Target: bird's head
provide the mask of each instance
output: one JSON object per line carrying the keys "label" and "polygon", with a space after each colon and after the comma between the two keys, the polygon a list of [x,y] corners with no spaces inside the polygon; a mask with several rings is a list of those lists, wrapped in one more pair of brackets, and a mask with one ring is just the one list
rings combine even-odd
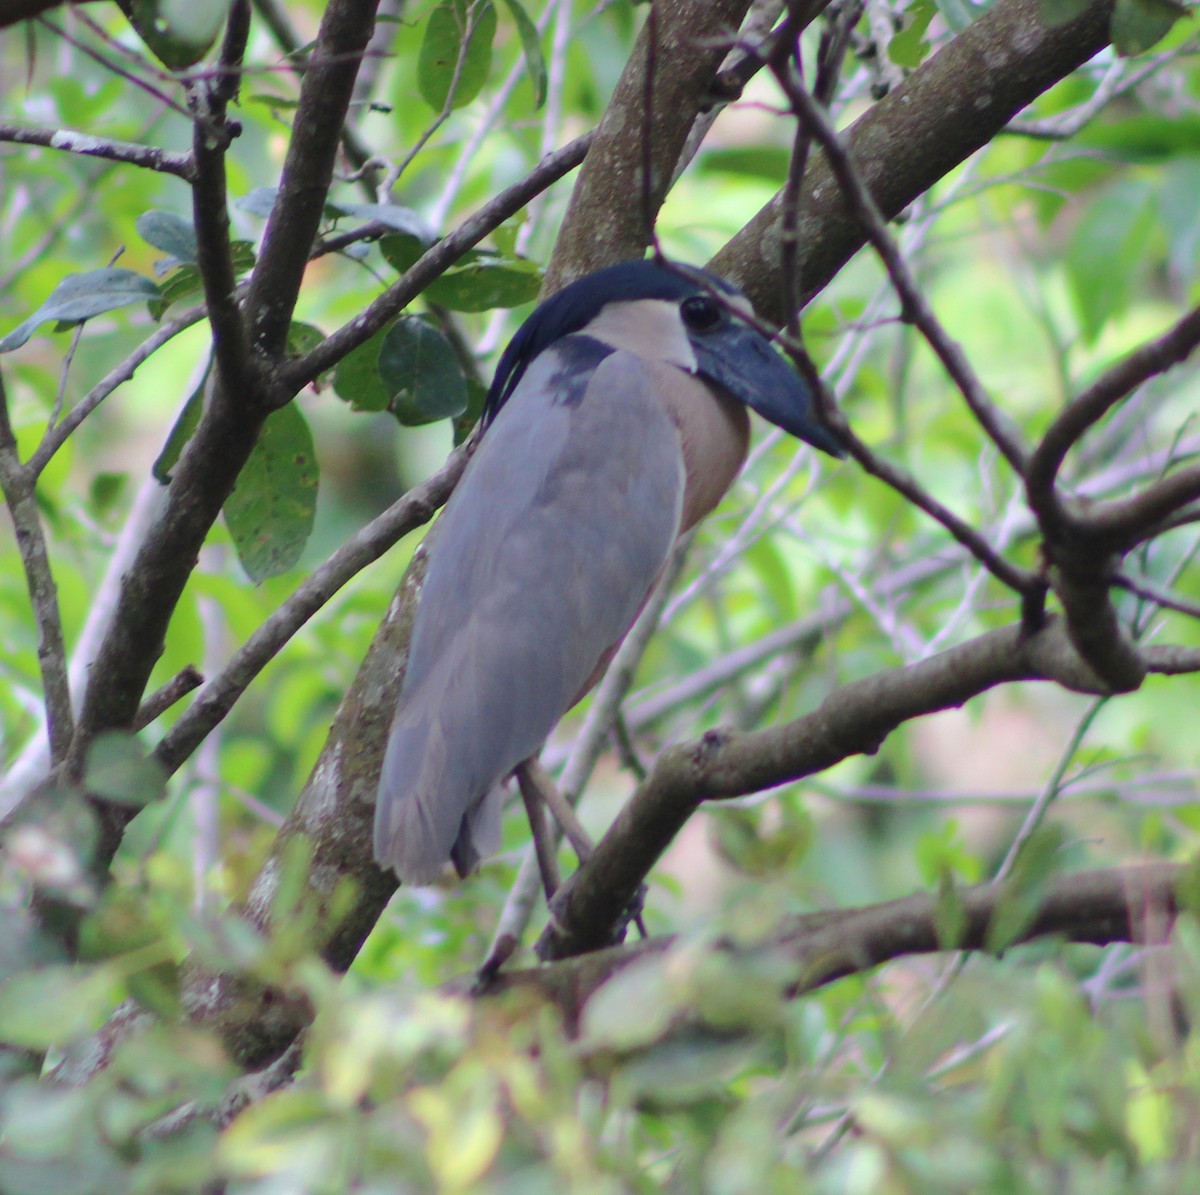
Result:
{"label": "bird's head", "polygon": [[667,361],[716,385],[788,433],[836,457],[844,455],[835,437],[815,416],[811,390],[800,374],[776,351],[767,337],[746,320],[753,315],[747,299],[737,288],[706,270],[648,259],[622,263],[582,277],[543,302],[519,329],[500,360],[483,413],[486,425],[510,397],[527,366],[544,350],[567,335],[582,334],[648,358]]}

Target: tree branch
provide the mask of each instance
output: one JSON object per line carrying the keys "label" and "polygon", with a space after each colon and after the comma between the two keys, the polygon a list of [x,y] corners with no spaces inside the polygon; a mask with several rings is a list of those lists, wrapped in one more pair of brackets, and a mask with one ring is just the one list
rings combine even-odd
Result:
{"label": "tree branch", "polygon": [[35,493],[36,473],[20,461],[17,441],[10,420],[8,401],[3,375],[0,375],[0,482],[12,521],[38,634],[38,662],[42,679],[51,764],[57,764],[67,756],[73,732],[73,718],[67,668],[67,658],[57,591]]}
{"label": "tree branch", "polygon": [[262,387],[251,375],[252,367],[242,313],[237,300],[237,280],[231,244],[226,181],[225,154],[237,130],[226,118],[227,105],[235,90],[249,26],[247,0],[234,0],[220,59],[224,70],[214,82],[200,81],[189,87],[189,107],[193,114],[193,156],[196,166],[192,194],[193,224],[196,234],[197,258],[211,330],[220,391],[227,396],[238,396],[239,401],[254,401]]}
{"label": "tree branch", "polygon": [[361,529],[306,578],[293,594],[256,630],[158,744],[153,754],[168,772],[174,772],[225,717],[248,686],[285,644],[340,588],[412,530],[427,523],[446,500],[465,467],[474,443],[467,442],[454,451],[440,470],[423,483],[413,488],[382,514]]}
{"label": "tree branch", "polygon": [[[697,114],[711,101],[716,75],[749,4],[748,0],[655,0],[653,21],[647,21],[596,132],[595,142],[568,203],[547,274],[545,290],[549,294],[581,275],[623,259],[640,257],[650,240],[647,216],[656,214],[673,182],[675,168]],[[654,68],[652,83],[653,111],[646,112],[647,69]],[[638,134],[644,118],[652,123],[652,138]],[[648,151],[651,177],[647,182],[644,156]],[[646,203],[631,201],[640,195]]]}
{"label": "tree branch", "polygon": [[[843,136],[847,149],[877,208],[889,220],[956,166],[989,141],[1017,112],[1108,44],[1112,0],[1095,0],[1071,20],[1051,26],[1043,18],[1041,0],[1000,0],[916,70],[901,85],[870,108]],[[802,302],[819,292],[865,241],[864,233],[823,154],[814,154],[806,169],[800,226]],[[711,261],[711,269],[741,286],[760,313],[778,327],[787,324],[791,305],[781,301],[778,283],[783,193],[778,194]]]}
{"label": "tree branch", "polygon": [[[563,885],[554,903],[552,920],[536,947],[543,960],[561,958],[609,944],[610,930],[666,847],[704,801],[741,796],[815,774],[852,755],[874,753],[893,730],[905,721],[959,705],[1002,682],[1051,680],[1074,692],[1105,693],[1109,688],[1076,653],[1061,621],[1050,618],[1039,632],[1027,635],[1018,625],[992,632],[919,662],[839,686],[813,713],[779,727],[746,733],[709,732],[699,740],[668,748],[616,819],[588,861]],[[1158,661],[1148,653],[1145,666],[1157,671]]]}
{"label": "tree branch", "polygon": [[[1028,452],[1008,418],[996,407],[959,346],[946,332],[917,285],[895,240],[891,237],[864,181],[828,120],[799,79],[786,67],[776,74],[800,122],[821,146],[840,189],[868,239],[882,261],[901,302],[902,316],[918,328],[983,429],[1016,472],[1023,473]],[[793,222],[789,217],[786,191],[781,229],[781,254],[785,248],[783,240]]]}
{"label": "tree branch", "polygon": [[195,166],[190,154],[177,153],[150,146],[104,138],[71,130],[38,128],[11,122],[0,122],[0,141],[45,147],[85,156],[95,157],[132,165],[176,176],[190,182],[194,177]]}
{"label": "tree branch", "polygon": [[[308,260],[322,218],[345,117],[353,92],[354,82],[373,29],[377,0],[332,0],[324,12],[314,51],[307,62],[277,197],[267,222],[259,257],[250,280],[246,304],[252,348],[273,362],[284,350],[292,314]],[[276,401],[289,400],[294,391],[285,385]]]}
{"label": "tree branch", "polygon": [[[1090,508],[1086,514],[1071,514],[1063,506],[1056,489],[1057,479],[1067,454],[1090,428],[1149,378],[1165,372],[1188,357],[1200,342],[1200,306],[1184,316],[1162,336],[1135,349],[1069,403],[1049,427],[1031,456],[1025,478],[1028,501],[1048,539],[1057,541],[1096,529],[1113,517],[1102,513],[1115,507]],[[1109,550],[1128,544],[1113,542]]]}
{"label": "tree branch", "polygon": [[588,132],[546,157],[524,179],[503,191],[470,216],[452,232],[435,244],[394,283],[362,312],[303,356],[284,364],[279,371],[279,382],[284,389],[295,390],[315,379],[372,336],[466,252],[536,196],[584,160],[595,135]]}
{"label": "tree branch", "polygon": [[[939,898],[926,892],[862,908],[828,911],[788,919],[778,934],[764,944],[744,952],[754,956],[765,954],[786,965],[779,973],[780,994],[795,998],[850,975],[860,974],[897,958],[952,949],[985,950],[997,911],[1011,894],[1006,885],[989,883],[960,891],[963,916],[961,934],[951,943],[939,931]],[[1180,906],[1175,892],[1185,868],[1168,863],[1089,871],[1051,879],[1012,946],[1050,935],[1092,945],[1147,941],[1148,927],[1173,920]],[[453,982],[448,989],[459,994],[470,992],[490,998],[516,991],[536,993],[559,1008],[569,1032],[578,1035],[585,1006],[603,984],[626,967],[673,950],[675,939],[657,938],[627,946],[613,947],[539,967],[501,972],[479,993],[474,987],[474,976]],[[731,944],[720,943],[711,948],[736,960],[744,953]]]}
{"label": "tree branch", "polygon": [[[169,490],[167,506],[149,532],[124,580],[114,617],[92,669],[71,752],[71,765],[78,769],[86,745],[98,730],[131,725],[152,669],[162,651],[166,629],[205,538],[234,485],[273,403],[285,402],[294,392],[260,384],[259,370],[248,370],[241,376],[253,389],[231,394],[220,378],[214,387],[198,427],[181,456]],[[267,227],[266,238],[247,292],[246,309],[251,330],[251,348],[265,355],[264,364],[283,351],[291,313],[322,212],[338,142],[337,133],[352,91],[355,71],[371,31],[374,0],[334,0],[325,10],[313,60],[304,82],[280,192]],[[101,830],[93,861],[97,873],[106,870],[132,812],[126,806],[96,801]]]}

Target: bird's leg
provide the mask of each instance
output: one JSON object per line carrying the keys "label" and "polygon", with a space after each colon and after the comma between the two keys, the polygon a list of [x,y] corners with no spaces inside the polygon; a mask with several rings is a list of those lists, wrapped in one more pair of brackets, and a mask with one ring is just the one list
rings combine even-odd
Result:
{"label": "bird's leg", "polygon": [[[543,844],[539,835],[539,827],[545,830],[544,809],[549,810],[574,849],[582,865],[594,851],[594,844],[579,820],[572,805],[563,797],[553,779],[534,756],[517,767],[515,774],[530,820],[548,903],[558,884],[558,874],[554,858],[553,843]],[[643,939],[649,937],[642,918],[644,886],[631,905],[621,931],[622,937],[625,925],[632,919]],[[550,887],[544,862],[544,851],[553,867],[553,888]],[[539,807],[537,818],[532,811],[535,806]]]}
{"label": "bird's leg", "polygon": [[536,757],[531,757],[518,766],[515,774],[527,807],[533,799],[539,800],[544,808],[548,809],[571,844],[581,863],[589,857],[594,849],[594,844],[579,820],[572,805],[563,797],[553,779],[540,763]]}
{"label": "bird's leg", "polygon": [[525,763],[516,770],[515,774],[530,825],[540,873],[547,902],[552,898],[560,883],[560,876],[557,863],[555,841],[546,817],[548,805],[541,793],[527,774]]}

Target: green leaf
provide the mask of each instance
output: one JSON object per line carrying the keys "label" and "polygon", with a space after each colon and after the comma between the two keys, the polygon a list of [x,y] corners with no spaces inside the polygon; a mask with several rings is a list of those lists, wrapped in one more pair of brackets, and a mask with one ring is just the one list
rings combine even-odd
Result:
{"label": "green leaf", "polygon": [[88,792],[118,804],[141,807],[162,796],[165,790],[166,776],[160,764],[147,756],[142,746],[133,735],[122,731],[107,731],[98,735],[89,748],[84,775],[84,786]]}
{"label": "green leaf", "polygon": [[212,46],[226,19],[232,0],[159,0],[160,18],[166,22],[174,38],[187,44]]}
{"label": "green leaf", "polygon": [[713,148],[696,161],[695,168],[700,173],[719,173],[764,180],[774,184],[786,176],[791,156],[791,150],[782,146],[764,145],[733,145]]}
{"label": "green leaf", "polygon": [[1120,56],[1129,57],[1144,53],[1164,37],[1181,17],[1187,15],[1188,9],[1170,0],[1116,0],[1111,21],[1110,31],[1114,47]]}
{"label": "green leaf", "polygon": [[420,94],[435,111],[459,108],[471,102],[482,90],[491,68],[493,42],[497,20],[492,0],[441,0],[430,15],[418,59],[417,81]]}
{"label": "green leaf", "polygon": [[383,384],[391,393],[390,409],[399,421],[407,427],[459,416],[466,408],[468,399],[466,382],[454,348],[443,334],[424,320],[416,317],[407,317],[400,320],[387,331],[378,353],[378,371]]}
{"label": "green leaf", "polygon": [[76,323],[114,309],[157,298],[160,293],[158,286],[150,279],[125,268],[107,267],[65,277],[38,310],[0,341],[0,353],[9,352],[25,344],[39,324],[53,320]]}
{"label": "green leaf", "polygon": [[236,240],[231,243],[231,264],[236,275],[240,276],[249,272],[256,263],[256,256],[252,242],[244,240]]}
{"label": "green leaf", "polygon": [[106,967],[92,969],[63,964],[13,974],[0,988],[0,1041],[32,1049],[45,1049],[57,1043],[77,1039],[99,1028],[123,996],[123,985],[114,969]]}
{"label": "green leaf", "polygon": [[534,106],[536,111],[542,107],[546,99],[548,82],[547,70],[541,48],[538,30],[519,0],[504,0],[517,28],[530,81],[534,91]]}
{"label": "green leaf", "polygon": [[265,217],[269,216],[274,205],[279,188],[272,186],[260,186],[235,200],[233,206],[239,210],[258,216]]}
{"label": "green leaf", "polygon": [[940,877],[933,919],[940,950],[956,950],[963,940],[967,926],[967,909],[961,893],[954,879],[953,873],[948,867]]}
{"label": "green leaf", "polygon": [[794,806],[785,802],[778,805],[779,820],[765,818],[760,808],[714,808],[709,816],[710,838],[720,857],[732,867],[746,875],[763,877],[787,868],[794,869],[807,852],[812,842],[812,827],[807,817],[797,812]]}
{"label": "green leaf", "polygon": [[384,329],[350,352],[336,366],[333,375],[333,387],[339,398],[349,403],[353,409],[361,411],[383,411],[388,409],[394,391],[389,389],[381,380],[378,363],[381,345],[388,332]]}
{"label": "green leaf", "polygon": [[1066,261],[1072,293],[1079,311],[1084,340],[1093,341],[1109,318],[1125,307],[1134,279],[1140,276],[1148,261],[1147,243],[1154,230],[1153,194],[1145,178],[1129,177],[1108,188],[1092,202],[1073,232]]}
{"label": "green leaf", "polygon": [[133,27],[150,51],[170,70],[184,70],[199,62],[214,43],[227,14],[230,0],[122,0],[121,7]]}
{"label": "green leaf", "polygon": [[1200,193],[1200,156],[1191,155],[1168,162],[1164,168],[1158,202],[1160,218],[1168,239],[1170,264],[1180,277],[1188,277],[1200,253],[1200,222],[1196,218],[1196,198]]}
{"label": "green leaf", "polygon": [[503,257],[514,258],[518,256],[516,245],[521,228],[525,221],[525,213],[523,212],[495,228],[491,234],[492,243]]}
{"label": "green leaf", "polygon": [[286,351],[289,356],[300,356],[309,352],[324,340],[325,336],[321,329],[313,325],[300,321],[291,321],[286,342]]}
{"label": "green leaf", "polygon": [[[150,301],[148,306],[151,317],[157,321],[175,304],[193,296],[201,297],[203,289],[202,279],[198,266],[189,262],[181,263],[172,257],[155,262],[156,274],[169,274],[160,285],[160,297]],[[256,261],[256,256],[251,242],[240,240],[231,243],[231,263],[237,276],[243,276],[252,269]]]}
{"label": "green leaf", "polygon": [[1052,824],[1038,828],[1024,844],[1009,877],[1004,883],[988,928],[985,947],[989,952],[1000,954],[1021,937],[1037,914],[1045,887],[1052,876],[1063,845],[1063,830]]}
{"label": "green leaf", "polygon": [[377,221],[419,240],[428,245],[436,241],[436,235],[426,221],[413,209],[389,203],[367,204],[329,202],[325,206],[338,215],[344,215],[367,221]]}
{"label": "green leaf", "polygon": [[415,235],[400,233],[383,237],[378,242],[382,256],[397,273],[403,274],[415,263],[434,242]]}
{"label": "green leaf", "polygon": [[179,302],[194,295],[199,296],[202,291],[202,281],[198,267],[189,263],[175,269],[160,285],[160,297],[150,301],[148,307],[150,315],[156,322],[160,321],[170,307]]}
{"label": "green leaf", "polygon": [[89,490],[89,503],[94,513],[102,515],[112,510],[121,496],[126,492],[129,476],[126,472],[102,471],[93,477]]}
{"label": "green leaf", "polygon": [[136,221],[137,231],[145,241],[168,254],[179,263],[196,263],[198,250],[195,231],[191,223],[175,213],[158,210],[150,210],[139,215]]}
{"label": "green leaf", "polygon": [[224,507],[225,522],[233,538],[240,562],[249,577],[257,583],[292,568],[302,554],[313,525],[318,485],[318,474],[311,431],[295,402],[273,413],[264,424],[257,443]]}
{"label": "green leaf", "polygon": [[916,0],[910,5],[906,16],[905,27],[892,38],[888,45],[888,57],[899,66],[910,69],[916,68],[929,53],[930,45],[925,36],[930,23],[938,10],[932,0]]}
{"label": "green leaf", "polygon": [[499,259],[482,256],[466,266],[444,274],[427,288],[423,295],[430,301],[459,312],[482,312],[498,308],[516,307],[536,299],[541,288],[542,274],[534,262],[518,259]]}
{"label": "green leaf", "polygon": [[467,403],[465,410],[453,421],[453,440],[455,447],[463,442],[481,416],[487,398],[488,388],[473,377],[466,377]]}
{"label": "green leaf", "polygon": [[169,484],[172,472],[186,444],[197,426],[203,410],[204,396],[208,378],[212,367],[211,355],[207,366],[192,392],[186,401],[170,432],[164,445],[152,467],[152,476],[163,485]]}
{"label": "green leaf", "polygon": [[672,968],[668,956],[646,955],[620,970],[597,990],[584,1007],[579,1036],[579,1047],[585,1056],[598,1050],[622,1052],[646,1046],[665,1032],[686,994],[680,991],[678,967]]}

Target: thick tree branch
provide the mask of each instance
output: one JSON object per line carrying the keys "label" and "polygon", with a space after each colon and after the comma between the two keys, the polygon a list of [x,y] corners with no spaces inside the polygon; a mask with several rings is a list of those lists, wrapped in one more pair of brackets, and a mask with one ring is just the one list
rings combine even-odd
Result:
{"label": "thick tree branch", "polygon": [[1025,478],[1026,496],[1045,538],[1044,553],[1049,564],[1051,582],[1063,606],[1073,643],[1115,692],[1138,688],[1145,674],[1140,655],[1122,625],[1110,595],[1119,573],[1121,556],[1135,544],[1158,533],[1164,522],[1200,497],[1200,467],[1192,464],[1151,484],[1129,498],[1098,504],[1067,502],[1058,490],[1058,477],[1067,454],[1094,425],[1143,382],[1186,359],[1200,342],[1200,307],[1186,314],[1165,334],[1130,353],[1066,406],[1050,427],[1029,460]]}
{"label": "thick tree branch", "polygon": [[[986,950],[997,911],[1011,896],[1009,887],[989,883],[961,891],[962,933],[950,943],[939,933],[939,898],[926,892],[863,908],[822,912],[790,919],[772,940],[747,952],[768,955],[787,966],[779,973],[780,995],[796,997],[850,975],[863,973],[896,958],[951,949]],[[1146,941],[1153,927],[1171,921],[1180,907],[1175,891],[1185,869],[1169,863],[1084,872],[1052,879],[1030,913],[1029,920],[1009,945],[1015,945],[1050,935],[1092,945]],[[673,949],[673,939],[661,938],[615,947],[539,967],[499,973],[480,994],[491,997],[517,991],[538,993],[559,1009],[570,1032],[578,1034],[585,1005],[603,984],[629,965]],[[455,992],[473,992],[473,977],[450,985]],[[737,959],[740,952],[732,945],[720,944],[712,948]]]}
{"label": "thick tree branch", "polygon": [[[1070,21],[1049,27],[1043,18],[1041,0],[1000,0],[909,76],[905,82],[869,109],[844,135],[845,144],[879,211],[889,220],[997,134],[1014,115],[1108,44],[1112,0],[1096,0]],[[813,154],[806,170],[799,234],[801,249],[801,302],[815,295],[864,243],[865,235],[823,154]],[[780,301],[779,272],[783,198],[782,191],[712,260],[711,268],[741,286],[763,316],[779,327],[787,324],[791,306]]]}
{"label": "thick tree branch", "polygon": [[[240,369],[227,342],[233,376],[218,378],[197,428],[174,473],[166,508],[149,533],[124,581],[114,618],[92,669],[72,747],[71,762],[77,769],[88,741],[101,729],[131,725],[152,669],[162,650],[166,629],[205,538],[234,485],[273,403],[285,401],[294,393],[260,385],[260,369]],[[311,69],[305,78],[280,192],[268,224],[266,239],[248,289],[246,308],[252,331],[251,349],[269,358],[283,351],[290,316],[321,215],[338,143],[337,134],[351,94],[355,71],[372,27],[374,0],[334,0],[325,11]],[[101,830],[93,862],[97,872],[105,871],[132,812],[126,807],[97,801]],[[249,392],[229,392],[224,381],[248,385]],[[236,32],[225,45],[233,53],[237,43]],[[221,238],[220,229],[210,229],[215,241]],[[233,303],[223,292],[218,301]]]}
{"label": "thick tree branch", "polygon": [[[646,217],[656,214],[674,180],[675,168],[697,114],[711,101],[715,78],[732,38],[749,5],[748,0],[657,0],[609,103],[563,219],[546,280],[547,294],[586,273],[617,261],[641,256],[652,235]],[[653,69],[649,84],[653,110],[647,113],[648,70]],[[649,121],[650,139],[644,136],[643,121]],[[647,155],[651,178],[645,180]]]}
{"label": "thick tree branch", "polygon": [[[416,552],[397,593],[336,716],[322,753],[254,882],[243,914],[255,928],[269,930],[283,864],[297,839],[303,839],[311,853],[305,898],[321,912],[315,921],[318,954],[337,972],[347,969],[398,885],[395,875],[376,866],[373,854],[373,824],[376,789],[387,735],[407,659],[410,633],[424,575],[427,548],[423,544]],[[190,1014],[219,1028],[234,1055],[246,1066],[263,1065],[278,1054],[310,1020],[311,1010],[277,990],[263,987],[251,991],[229,975],[213,976],[194,968],[186,984]],[[352,886],[354,900],[344,900],[346,886]],[[343,910],[339,919],[332,914],[335,901]]]}
{"label": "thick tree branch", "polygon": [[[1026,634],[1018,625],[992,632],[920,662],[839,686],[813,713],[779,727],[747,733],[711,732],[699,740],[667,749],[616,819],[588,861],[564,885],[554,903],[552,921],[536,947],[542,959],[561,958],[608,944],[612,928],[661,854],[702,802],[745,795],[814,774],[854,754],[872,754],[903,721],[957,706],[1000,683],[1049,679],[1074,692],[1107,693],[1107,687],[1075,651],[1061,621],[1051,618],[1037,634]],[[1147,651],[1144,666],[1156,671],[1157,660]]]}

